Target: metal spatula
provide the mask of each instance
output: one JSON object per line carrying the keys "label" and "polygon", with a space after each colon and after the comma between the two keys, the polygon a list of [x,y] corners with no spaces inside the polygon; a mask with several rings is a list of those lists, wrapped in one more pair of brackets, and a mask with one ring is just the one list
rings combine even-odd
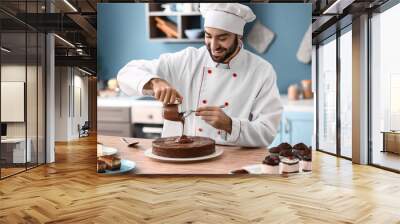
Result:
{"label": "metal spatula", "polygon": [[[194,112],[198,111],[196,110],[192,110],[194,109],[183,112],[184,114],[183,118],[185,118]],[[225,105],[221,105],[217,107],[222,108],[226,107],[226,105]]]}
{"label": "metal spatula", "polygon": [[121,138],[121,141],[127,144],[128,147],[134,147],[140,142],[136,141],[134,142],[130,142],[125,138]]}

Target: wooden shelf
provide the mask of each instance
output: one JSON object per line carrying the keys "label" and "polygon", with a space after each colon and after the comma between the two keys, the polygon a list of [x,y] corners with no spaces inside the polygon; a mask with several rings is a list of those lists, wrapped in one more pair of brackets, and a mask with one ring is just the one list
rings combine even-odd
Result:
{"label": "wooden shelf", "polygon": [[201,16],[201,13],[199,12],[172,12],[156,11],[152,11],[147,13],[149,14],[147,15],[152,16]]}
{"label": "wooden shelf", "polygon": [[[184,31],[188,29],[203,29],[202,24],[202,19],[200,11],[186,12],[179,12],[171,11],[167,12],[163,11],[162,12],[161,3],[152,3],[147,5],[146,10],[146,19],[147,25],[148,37],[150,41],[162,42],[177,43],[199,43],[204,42],[204,38],[200,37],[196,39],[188,39],[186,36]],[[169,24],[169,29],[165,27],[165,23]],[[175,32],[170,30],[177,30]],[[177,36],[177,38],[173,37]]]}
{"label": "wooden shelf", "polygon": [[162,42],[177,43],[199,43],[204,42],[204,39],[200,38],[201,39],[196,39],[180,38],[151,38],[150,41],[158,42]]}

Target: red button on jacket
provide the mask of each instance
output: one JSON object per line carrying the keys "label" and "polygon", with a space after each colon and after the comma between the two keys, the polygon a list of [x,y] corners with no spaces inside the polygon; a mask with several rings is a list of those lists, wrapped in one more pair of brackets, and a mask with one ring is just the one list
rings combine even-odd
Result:
{"label": "red button on jacket", "polygon": [[212,70],[210,69],[208,69],[208,74],[211,74],[212,72]]}

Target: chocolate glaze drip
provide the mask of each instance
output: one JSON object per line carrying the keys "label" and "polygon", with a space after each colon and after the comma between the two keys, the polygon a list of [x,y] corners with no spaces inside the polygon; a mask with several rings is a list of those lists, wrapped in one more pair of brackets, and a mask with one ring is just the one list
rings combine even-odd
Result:
{"label": "chocolate glaze drip", "polygon": [[182,144],[185,143],[191,143],[193,142],[193,138],[192,140],[191,138],[186,136],[187,135],[183,135],[181,136],[177,138],[176,138],[175,142],[178,143]]}
{"label": "chocolate glaze drip", "polygon": [[182,126],[182,131],[181,136],[176,139],[175,142],[178,143],[189,143],[193,142],[193,140],[184,135],[184,129],[185,123],[184,112],[178,112],[178,104],[167,104],[169,105],[164,105],[163,111],[163,115],[164,119],[168,120],[181,122]]}
{"label": "chocolate glaze drip", "polygon": [[182,133],[180,138],[182,138],[186,137],[184,134],[185,119],[183,115],[185,114],[182,112],[180,113],[179,114],[180,121],[182,124]]}

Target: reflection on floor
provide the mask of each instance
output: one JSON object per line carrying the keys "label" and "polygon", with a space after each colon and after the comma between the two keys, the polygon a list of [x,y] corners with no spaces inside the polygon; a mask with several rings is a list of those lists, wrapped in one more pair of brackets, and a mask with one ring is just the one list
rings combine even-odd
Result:
{"label": "reflection on floor", "polygon": [[375,164],[393,169],[399,170],[400,172],[400,155],[390,152],[388,152],[374,151],[373,158],[373,164]]}
{"label": "reflection on floor", "polygon": [[42,166],[12,177],[0,181],[0,223],[157,223],[329,223],[397,223],[400,219],[400,200],[393,200],[400,197],[400,175],[395,173],[373,167],[353,164],[349,161],[319,152],[313,153],[313,173],[286,177],[278,176],[252,176],[246,175],[230,176],[165,176],[101,175],[96,173],[96,138],[84,138],[76,142],[56,145],[56,163]]}
{"label": "reflection on floor", "polygon": [[1,166],[0,172],[1,174],[0,178],[4,178],[11,175],[16,174],[25,170],[33,168],[37,166],[37,165],[38,164],[29,162],[25,165],[24,163],[12,164],[14,163],[3,163],[5,162],[1,163],[0,162]]}
{"label": "reflection on floor", "polygon": [[25,166],[24,168],[1,168],[1,177],[3,178],[16,173],[20,172],[25,170]]}

